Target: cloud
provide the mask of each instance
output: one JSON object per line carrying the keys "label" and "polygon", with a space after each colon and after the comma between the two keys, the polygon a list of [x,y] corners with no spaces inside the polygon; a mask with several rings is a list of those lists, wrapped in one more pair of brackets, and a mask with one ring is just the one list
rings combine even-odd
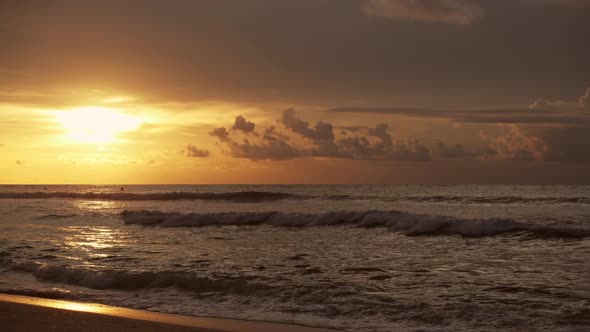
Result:
{"label": "cloud", "polygon": [[550,125],[590,125],[590,112],[586,112],[590,105],[590,87],[578,101],[550,101],[543,99],[537,99],[526,108],[454,109],[419,108],[405,107],[374,108],[370,107],[341,107],[329,109],[326,112],[339,113],[349,113],[372,114],[406,116],[420,118],[432,118],[447,119],[456,123],[489,124],[527,124]]}
{"label": "cloud", "polygon": [[[472,152],[466,151],[462,144],[448,145],[442,142],[435,148],[440,158],[461,158],[480,157],[484,159],[491,159],[521,161],[576,162],[590,162],[590,130],[590,114],[589,109],[590,87],[577,101],[552,101],[544,99],[537,99],[527,108],[499,109],[456,109],[404,108],[361,108],[346,107],[331,109],[327,112],[348,113],[383,114],[426,118],[434,118],[447,119],[456,123],[495,124],[509,128],[504,134],[492,137],[482,133],[482,139],[487,142],[488,148],[483,151]],[[348,139],[347,144],[350,150],[362,151],[367,145],[364,140]],[[387,132],[382,128],[368,129],[371,136],[379,137]]]}
{"label": "cloud", "polygon": [[585,163],[590,162],[590,145],[586,142],[590,142],[590,128],[569,126],[563,127],[548,127],[538,128],[532,127],[520,127],[515,125],[509,127],[508,131],[504,134],[496,137],[492,137],[482,134],[482,138],[489,142],[489,150],[484,154],[484,159],[492,159],[522,161],[539,161],[552,162]]}
{"label": "cloud", "polygon": [[472,158],[480,155],[481,154],[465,150],[464,146],[462,144],[458,144],[448,145],[442,142],[440,142],[437,147],[438,153],[440,157],[444,158],[453,159],[468,158]]}
{"label": "cloud", "polygon": [[529,107],[529,109],[534,110],[539,110],[562,111],[577,111],[583,110],[590,107],[590,87],[588,87],[584,95],[579,97],[578,101],[550,101],[543,99],[538,99],[533,102]]}
{"label": "cloud", "polygon": [[242,116],[241,115],[237,117],[236,117],[232,130],[238,130],[248,134],[253,132],[255,128],[255,123],[248,121]]}
{"label": "cloud", "polygon": [[337,139],[334,133],[334,127],[331,123],[320,121],[313,126],[303,119],[299,118],[295,110],[289,109],[283,112],[280,122],[287,130],[305,141],[301,145],[295,145],[290,136],[278,130],[274,126],[266,129],[258,141],[252,141],[248,139],[238,142],[231,138],[225,128],[216,128],[210,133],[224,143],[227,149],[226,153],[232,157],[256,160],[284,160],[308,156],[330,158],[370,160],[423,161],[430,160],[430,152],[428,148],[416,141],[410,140],[400,140],[394,142],[388,131],[388,125],[383,123],[377,125],[373,128],[367,128],[367,136],[360,134],[362,127],[358,128],[359,133],[354,136]]}
{"label": "cloud", "polygon": [[491,142],[490,143],[487,155],[496,159],[520,161],[529,161],[542,160],[547,147],[541,139],[535,136],[529,134],[523,131],[518,126],[511,126],[506,134],[493,138],[487,137],[484,133],[481,137]]}
{"label": "cloud", "polygon": [[[352,107],[344,107],[329,109],[328,112],[341,113],[355,113],[393,115],[421,118],[434,118],[447,119],[453,122],[458,123],[490,124],[567,124],[590,123],[590,113],[582,113],[574,108],[563,109],[558,107],[557,103],[551,103],[537,100],[530,108],[514,109],[439,109],[417,108],[374,108]],[[552,105],[551,108],[544,105]],[[542,110],[541,106],[546,106]]]}
{"label": "cloud", "polygon": [[310,127],[309,123],[297,117],[295,109],[288,109],[283,112],[281,121],[283,125],[287,128],[292,130],[292,131],[309,139],[319,141],[333,141],[334,139],[333,126],[329,123],[324,122],[320,121],[314,127]]}
{"label": "cloud", "polygon": [[[306,155],[307,151],[301,150],[291,145],[288,141],[288,137],[276,131],[275,127],[270,127],[265,130],[258,142],[253,142],[244,138],[242,142],[238,142],[231,138],[229,132],[223,127],[213,129],[210,133],[211,136],[217,137],[219,141],[225,145],[225,153],[232,157],[248,159],[256,161],[265,160],[287,160]],[[238,127],[242,128],[245,123],[248,130],[250,128],[252,133],[255,124],[246,120],[243,116],[238,116],[234,123],[234,128],[238,123]]]}
{"label": "cloud", "polygon": [[381,124],[377,124],[375,128],[369,128],[367,133],[371,136],[379,138],[381,140],[384,149],[389,149],[392,145],[392,140],[391,136],[387,133],[388,127],[388,125],[384,123],[379,123]]}
{"label": "cloud", "polygon": [[553,125],[533,126],[534,122],[530,121],[511,125],[506,133],[493,138],[483,134],[482,139],[489,141],[489,149],[484,157],[504,160],[562,162],[590,162],[590,145],[586,142],[590,142],[590,121],[587,102],[590,95],[590,88],[576,101],[551,101],[543,99],[537,99],[530,105],[529,109],[542,115],[532,115],[542,119],[547,118],[547,114],[554,114],[556,121],[559,117],[568,121],[538,122]]}
{"label": "cloud", "polygon": [[[311,149],[311,155],[318,157],[342,158],[351,159],[378,159],[404,161],[425,161],[430,160],[429,149],[415,141],[402,141],[394,145],[391,137],[388,132],[388,125],[383,123],[377,124],[375,128],[368,128],[367,133],[369,137],[361,136],[349,137],[338,140],[336,140],[334,133],[334,126],[328,122],[319,121],[312,127],[305,121],[297,117],[296,111],[291,108],[283,112],[282,121],[286,128],[290,129],[294,132],[312,141],[315,147]],[[370,136],[378,139],[376,142],[369,140]]]}
{"label": "cloud", "polygon": [[359,132],[366,127],[360,126],[337,126],[336,129],[339,129],[343,131],[354,132]]}
{"label": "cloud", "polygon": [[209,157],[210,153],[209,151],[197,148],[196,146],[188,144],[185,150],[186,154],[187,157],[198,158],[204,158]]}
{"label": "cloud", "polygon": [[482,8],[476,5],[468,4],[468,1],[462,0],[365,0],[363,4],[363,10],[366,15],[374,17],[394,18],[417,21],[446,23],[460,25],[469,25],[483,14]]}
{"label": "cloud", "polygon": [[216,137],[221,141],[226,143],[232,141],[229,137],[229,132],[223,127],[219,127],[221,128],[216,128],[212,130],[209,134],[210,135]]}
{"label": "cloud", "polygon": [[228,144],[229,151],[229,155],[235,158],[243,158],[256,161],[263,160],[287,160],[308,155],[307,151],[296,148],[291,145],[286,141],[281,139],[269,140],[265,140],[265,142],[259,143],[252,143],[248,140],[244,139],[243,143],[232,142]]}
{"label": "cloud", "polygon": [[400,143],[388,152],[386,156],[388,160],[405,161],[417,161],[422,162],[431,160],[430,149],[426,146],[422,144],[415,140],[407,140]]}

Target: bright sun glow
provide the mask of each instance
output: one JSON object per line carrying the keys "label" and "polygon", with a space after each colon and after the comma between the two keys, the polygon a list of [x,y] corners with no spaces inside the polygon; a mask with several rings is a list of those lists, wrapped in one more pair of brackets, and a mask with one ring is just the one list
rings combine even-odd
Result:
{"label": "bright sun glow", "polygon": [[56,117],[58,121],[68,133],[70,139],[83,143],[98,144],[111,143],[117,141],[117,135],[123,132],[132,131],[137,129],[141,126],[142,122],[139,118],[123,113],[115,109],[100,107],[84,107],[67,111],[57,112]]}

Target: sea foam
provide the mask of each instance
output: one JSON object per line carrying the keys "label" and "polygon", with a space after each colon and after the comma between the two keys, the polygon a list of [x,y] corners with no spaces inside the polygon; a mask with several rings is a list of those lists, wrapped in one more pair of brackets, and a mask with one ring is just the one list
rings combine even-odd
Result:
{"label": "sea foam", "polygon": [[89,268],[50,264],[43,264],[31,261],[16,262],[10,259],[0,259],[0,266],[9,268],[15,271],[29,273],[41,281],[53,282],[86,287],[91,289],[134,290],[150,288],[163,288],[172,287],[195,292],[228,292],[242,294],[270,291],[270,286],[251,282],[243,279],[226,276],[216,278],[204,276],[199,276],[193,273],[176,271],[136,271],[114,270],[97,270]]}
{"label": "sea foam", "polygon": [[252,212],[202,213],[190,213],[186,214],[144,210],[132,211],[127,210],[121,213],[121,217],[126,224],[136,224],[144,226],[175,227],[236,226],[248,226],[267,225],[279,227],[308,227],[331,226],[384,227],[409,236],[430,235],[459,235],[467,237],[484,237],[517,232],[526,232],[541,237],[564,237],[581,238],[590,236],[590,229],[556,226],[540,226],[509,219],[464,219],[445,216],[418,214],[395,211],[346,211],[319,213]]}

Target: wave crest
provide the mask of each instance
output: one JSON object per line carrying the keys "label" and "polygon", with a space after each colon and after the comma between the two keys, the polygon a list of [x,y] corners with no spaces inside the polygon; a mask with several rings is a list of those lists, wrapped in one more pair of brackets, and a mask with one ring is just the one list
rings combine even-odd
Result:
{"label": "wave crest", "polygon": [[155,272],[147,271],[138,272],[118,270],[94,270],[86,268],[60,265],[44,264],[29,261],[17,262],[8,259],[0,260],[0,266],[8,267],[15,271],[29,273],[42,281],[60,283],[100,290],[104,289],[129,291],[142,289],[175,287],[183,290],[195,292],[225,292],[241,294],[247,294],[262,291],[267,286],[251,282],[244,279],[227,277],[201,277],[188,272],[164,271]]}
{"label": "wave crest", "polygon": [[384,227],[409,236],[432,235],[458,235],[466,237],[485,237],[517,232],[526,232],[541,237],[558,237],[581,238],[590,236],[590,229],[554,226],[540,226],[509,219],[463,219],[444,216],[407,213],[399,211],[346,211],[319,213],[250,212],[204,213],[192,213],[186,214],[144,210],[134,211],[125,210],[120,215],[126,224],[135,224],[145,226],[174,227],[236,226],[246,226],[267,225],[281,227],[351,226],[360,227]]}
{"label": "wave crest", "polygon": [[259,191],[207,192],[180,192],[159,192],[147,193],[113,192],[97,193],[91,192],[0,192],[0,199],[49,199],[53,198],[72,199],[107,200],[118,201],[162,201],[185,200],[226,201],[252,203],[287,199],[306,200],[321,200],[336,201],[359,200],[370,200],[386,202],[446,203],[455,204],[590,204],[590,197],[575,196],[555,197],[494,196],[473,196],[433,195],[429,196],[361,195],[339,194],[309,195],[279,192]]}
{"label": "wave crest", "polygon": [[223,201],[246,202],[257,202],[278,200],[291,198],[295,199],[303,197],[298,195],[278,192],[250,191],[240,191],[238,192],[225,192],[221,193],[211,192],[169,192],[147,193],[98,193],[90,192],[86,193],[66,192],[6,192],[0,193],[0,199],[43,199],[56,198],[79,199],[134,201],[167,200],[209,200],[213,201],[218,200]]}
{"label": "wave crest", "polygon": [[404,200],[416,202],[433,203],[439,202],[469,204],[515,204],[519,203],[530,204],[590,204],[590,197],[533,197],[511,196],[439,196],[412,196],[396,198],[391,200]]}

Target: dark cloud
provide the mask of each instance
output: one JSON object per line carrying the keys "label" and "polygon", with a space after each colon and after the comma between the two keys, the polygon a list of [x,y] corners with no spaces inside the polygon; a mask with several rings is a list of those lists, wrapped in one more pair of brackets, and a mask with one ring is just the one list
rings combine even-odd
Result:
{"label": "dark cloud", "polygon": [[[590,162],[590,125],[587,99],[590,93],[589,88],[585,94],[575,101],[551,101],[544,99],[538,99],[530,105],[530,110],[535,112],[559,114],[565,121],[560,122],[556,121],[542,124],[550,124],[554,125],[533,126],[534,122],[530,121],[522,123],[513,122],[505,134],[493,138],[484,134],[483,138],[489,142],[489,149],[484,157],[505,160],[561,162]],[[544,119],[547,115],[543,115],[538,118]]]}
{"label": "dark cloud", "polygon": [[383,142],[373,143],[365,136],[344,138],[338,141],[338,147],[339,157],[343,158],[359,160],[380,160],[403,161],[417,161],[421,162],[430,160],[430,150],[425,146],[416,141],[410,140],[400,141],[388,148]]}
{"label": "dark cloud", "polygon": [[212,130],[209,134],[210,135],[218,138],[221,142],[226,142],[224,143],[230,142],[232,141],[229,136],[229,132],[223,127],[219,127],[221,128],[216,128]]}
{"label": "dark cloud", "polygon": [[[289,138],[279,132],[273,127],[267,128],[257,142],[253,142],[248,139],[244,139],[239,142],[230,137],[230,133],[223,127],[213,129],[210,135],[218,138],[220,142],[224,143],[226,153],[231,157],[248,159],[256,161],[263,160],[287,160],[306,155],[307,151],[301,150],[293,146],[288,142]],[[242,124],[250,124],[253,131],[255,124],[246,120],[241,114],[235,119],[234,126],[238,123],[242,126]]]}
{"label": "dark cloud", "polygon": [[[481,136],[489,145],[485,151],[472,152],[466,151],[462,144],[448,145],[442,142],[437,146],[438,154],[441,158],[461,158],[480,157],[484,159],[493,159],[519,161],[578,162],[590,162],[590,130],[590,113],[587,105],[590,95],[590,88],[584,95],[574,101],[552,101],[545,99],[537,99],[527,108],[517,109],[483,109],[461,110],[417,108],[338,108],[329,110],[329,112],[346,113],[384,114],[425,118],[438,118],[460,123],[493,124],[508,126],[505,134],[492,137],[485,135]],[[387,138],[386,127],[381,126],[374,129],[369,129],[370,136]],[[347,142],[349,149],[366,146],[365,141],[351,139]]]}
{"label": "dark cloud", "polygon": [[590,127],[545,127],[543,128],[511,126],[505,134],[494,137],[489,137],[483,134],[483,138],[489,142],[489,149],[484,155],[484,159],[492,159],[522,161],[537,161],[571,163],[586,163],[590,162],[590,145],[586,142],[590,142]]}
{"label": "dark cloud", "polygon": [[[290,129],[295,133],[310,140],[315,146],[311,150],[311,155],[318,157],[343,158],[350,159],[377,159],[407,161],[425,161],[430,160],[429,149],[415,141],[408,141],[398,142],[394,145],[391,137],[388,132],[388,125],[383,123],[379,124],[374,128],[368,128],[368,137],[363,136],[349,137],[338,140],[335,138],[333,125],[327,122],[319,121],[312,127],[305,121],[297,117],[296,111],[291,108],[283,112],[282,121],[286,128]],[[369,137],[374,137],[378,139],[376,142],[370,140]]]}
{"label": "dark cloud", "polygon": [[237,117],[236,117],[232,130],[238,130],[243,132],[247,134],[254,132],[255,127],[255,123],[248,121],[242,116],[241,115]]}
{"label": "dark cloud", "polygon": [[586,124],[590,125],[590,112],[586,112],[590,98],[590,88],[588,88],[585,95],[580,97],[578,101],[549,101],[545,99],[537,99],[527,108],[469,109],[442,109],[398,107],[386,108],[340,107],[327,110],[328,112],[339,113],[348,113],[394,115],[422,118],[434,118],[447,119],[454,122],[461,123],[488,124],[530,124],[577,125]]}
{"label": "dark cloud", "polygon": [[466,158],[471,158],[479,156],[481,154],[475,152],[467,151],[462,144],[456,144],[448,145],[443,142],[439,142],[437,147],[438,153],[441,158],[455,159]]}
{"label": "dark cloud", "polygon": [[315,145],[311,152],[311,155],[321,157],[338,157],[339,153],[337,145],[335,143],[335,137],[333,125],[327,122],[319,121],[312,128],[309,123],[299,118],[294,109],[288,109],[283,112],[281,121],[284,126],[297,134],[312,141]]}
{"label": "dark cloud", "polygon": [[283,112],[281,121],[283,125],[287,128],[300,135],[312,140],[333,140],[334,138],[333,129],[331,125],[327,123],[322,122],[318,122],[314,128],[310,127],[309,123],[297,117],[296,111],[293,109],[288,109]]}
{"label": "dark cloud", "polygon": [[359,132],[367,127],[361,126],[338,126],[334,128],[337,129],[339,129],[343,131],[354,132]]}
{"label": "dark cloud", "polygon": [[261,160],[287,160],[307,155],[307,151],[299,149],[290,145],[287,141],[279,139],[271,140],[266,140],[260,143],[252,143],[246,139],[242,143],[234,142],[228,143],[229,155],[235,158],[243,158],[256,161]]}
{"label": "dark cloud", "polygon": [[[142,1],[140,5],[133,1],[108,0],[96,1],[0,1],[0,39],[3,43],[0,55],[0,92],[9,103],[67,104],[78,99],[78,93],[67,97],[68,91],[103,90],[136,96],[143,102],[179,101],[192,102],[208,100],[251,103],[325,105],[363,103],[369,105],[424,105],[424,101],[442,107],[462,107],[479,103],[485,105],[509,104],[543,95],[570,95],[590,77],[590,46],[584,40],[590,28],[590,3],[586,1],[374,0],[304,0],[290,1],[260,0]],[[451,24],[424,24],[428,22],[469,23],[473,25],[457,27]],[[478,6],[486,15],[478,19]],[[394,19],[374,19],[375,15]]]}
{"label": "dark cloud", "polygon": [[542,140],[535,136],[529,135],[514,125],[506,134],[493,138],[488,138],[490,141],[490,146],[488,152],[488,156],[493,156],[494,159],[521,161],[528,161],[543,160],[543,157],[546,147]]}
{"label": "dark cloud", "polygon": [[500,124],[569,124],[590,123],[590,113],[577,112],[574,108],[564,108],[559,106],[567,106],[567,104],[556,102],[549,102],[542,100],[538,100],[532,104],[530,108],[516,109],[473,109],[469,110],[457,109],[456,110],[444,109],[412,108],[367,108],[345,107],[330,109],[327,112],[342,113],[376,114],[405,116],[421,118],[437,118],[446,119],[458,123],[491,124],[495,123]]}
{"label": "dark cloud", "polygon": [[[424,145],[415,140],[401,140],[394,142],[388,131],[389,126],[384,123],[379,123],[374,128],[370,127],[367,130],[367,136],[347,137],[337,142],[338,149],[341,154],[353,159],[378,159],[404,161],[426,161],[430,160],[430,150]],[[378,139],[377,142],[371,142],[369,137],[374,137]]]}
{"label": "dark cloud", "polygon": [[368,131],[369,136],[371,136],[376,137],[380,139],[382,144],[383,144],[383,149],[389,149],[393,145],[391,136],[388,133],[388,125],[384,123],[380,123],[382,124],[377,124],[375,128],[369,128]]}
{"label": "dark cloud", "polygon": [[272,126],[264,130],[264,132],[262,138],[263,140],[274,141],[282,140],[287,141],[289,140],[288,136],[285,135],[281,133],[276,130],[276,127]]}
{"label": "dark cloud", "polygon": [[[549,101],[545,99],[537,99],[528,107],[532,110],[547,110],[557,112],[561,112],[561,115],[565,116],[569,115],[576,116],[576,111],[580,111],[590,107],[590,86],[586,91],[584,95],[579,97],[577,101]],[[582,115],[586,116],[589,114],[583,111]],[[569,110],[569,114],[567,113]]]}
{"label": "dark cloud", "polygon": [[466,25],[470,24],[476,19],[481,16],[483,12],[482,8],[477,5],[471,4],[467,1],[463,0],[364,0],[363,8],[365,13],[370,16],[390,18],[395,18],[419,21],[434,22],[439,22],[462,25]]}
{"label": "dark cloud", "polygon": [[416,140],[407,140],[401,142],[387,152],[386,156],[388,160],[407,161],[417,161],[422,162],[431,160],[430,149],[426,146],[420,143]]}
{"label": "dark cloud", "polygon": [[185,154],[187,157],[198,158],[204,158],[209,157],[210,153],[209,151],[197,148],[196,146],[192,145],[187,145],[185,149]]}
{"label": "dark cloud", "polygon": [[536,99],[529,107],[529,109],[534,110],[541,110],[546,111],[544,110],[554,111],[558,109],[563,106],[563,102],[553,102],[543,99]]}
{"label": "dark cloud", "polygon": [[308,144],[297,146],[293,144],[291,138],[274,127],[267,128],[260,139],[256,142],[245,139],[241,143],[232,139],[224,128],[217,128],[210,134],[217,137],[220,141],[226,144],[228,154],[233,157],[255,160],[284,160],[307,156],[330,158],[370,160],[421,161],[430,160],[430,152],[428,148],[416,141],[410,140],[404,140],[394,141],[389,133],[387,124],[379,124],[372,128],[367,128],[367,136],[359,135],[337,139],[334,133],[334,127],[331,123],[320,121],[312,126],[306,121],[298,117],[296,110],[288,109],[283,112],[281,122],[285,128],[299,137],[306,140]]}

